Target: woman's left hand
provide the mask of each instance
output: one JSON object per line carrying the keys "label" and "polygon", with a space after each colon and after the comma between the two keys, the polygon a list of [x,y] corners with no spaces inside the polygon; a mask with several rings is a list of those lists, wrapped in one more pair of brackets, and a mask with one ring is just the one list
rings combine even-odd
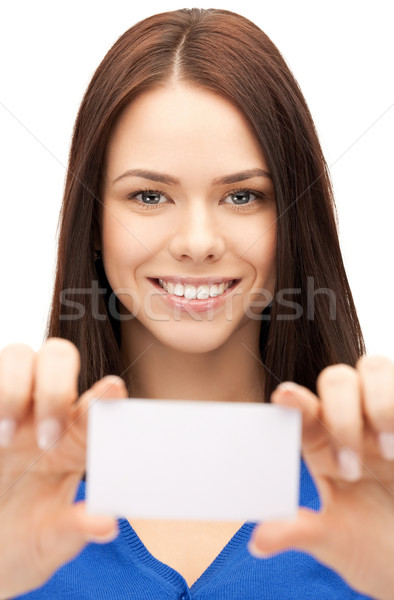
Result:
{"label": "woman's left hand", "polygon": [[317,396],[305,387],[289,382],[282,383],[272,394],[272,402],[282,406],[300,408],[303,415],[303,457],[319,491],[322,507],[319,512],[300,507],[296,521],[273,521],[260,524],[254,529],[250,551],[265,557],[287,549],[298,549],[308,553],[337,572],[356,590],[380,600],[393,600],[394,594],[394,363],[385,356],[362,356],[354,368],[344,364],[329,366],[322,371],[317,380]]}

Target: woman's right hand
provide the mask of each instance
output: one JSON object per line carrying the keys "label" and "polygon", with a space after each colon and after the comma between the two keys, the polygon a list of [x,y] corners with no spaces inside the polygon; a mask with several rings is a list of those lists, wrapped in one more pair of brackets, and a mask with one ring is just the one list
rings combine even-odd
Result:
{"label": "woman's right hand", "polygon": [[0,354],[0,600],[15,596],[43,585],[58,568],[78,554],[88,542],[110,542],[117,534],[116,518],[86,514],[84,502],[73,502],[78,486],[86,467],[86,438],[87,412],[90,398],[127,398],[127,390],[123,380],[116,376],[107,376],[97,382],[78,399],[77,385],[80,366],[79,352],[71,342],[58,338],[49,338],[37,353],[23,343],[6,346]]}

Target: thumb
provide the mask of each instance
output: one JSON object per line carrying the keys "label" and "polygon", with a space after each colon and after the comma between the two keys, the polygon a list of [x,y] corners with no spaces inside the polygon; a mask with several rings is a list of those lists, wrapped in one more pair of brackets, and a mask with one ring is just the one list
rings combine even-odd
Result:
{"label": "thumb", "polygon": [[112,541],[118,534],[117,520],[109,516],[87,514],[85,502],[81,501],[69,506],[59,513],[48,518],[41,531],[37,546],[40,548],[41,559],[45,561],[49,575],[63,564],[69,561],[77,555],[89,542],[104,543]]}
{"label": "thumb", "polygon": [[271,521],[262,523],[256,526],[252,533],[248,546],[248,549],[252,555],[261,558],[287,550],[292,549],[298,549],[315,555],[319,554],[319,548],[323,540],[326,533],[321,513],[305,508],[299,508],[295,521]]}
{"label": "thumb", "polygon": [[124,380],[117,376],[113,375],[107,375],[93,384],[87,391],[83,393],[77,402],[72,424],[75,439],[80,441],[84,446],[86,441],[87,421],[91,400],[108,399],[120,399],[128,397],[128,391]]}

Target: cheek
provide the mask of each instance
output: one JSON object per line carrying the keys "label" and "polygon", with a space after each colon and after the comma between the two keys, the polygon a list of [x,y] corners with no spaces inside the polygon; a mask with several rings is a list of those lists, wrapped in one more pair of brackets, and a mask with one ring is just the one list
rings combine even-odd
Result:
{"label": "cheek", "polygon": [[107,276],[111,284],[111,277],[119,278],[126,270],[128,275],[133,275],[138,266],[144,263],[155,256],[156,247],[159,241],[159,236],[152,224],[137,218],[132,219],[129,214],[119,213],[112,210],[106,212],[102,224],[102,252]]}
{"label": "cheek", "polygon": [[267,304],[273,300],[275,290],[276,274],[276,251],[277,241],[276,226],[274,223],[270,226],[266,224],[264,228],[254,232],[254,237],[251,237],[248,246],[248,251],[244,254],[244,258],[249,262],[254,272],[253,288],[245,301],[251,314],[260,314]]}
{"label": "cheek", "polygon": [[[143,250],[143,246],[139,243],[127,224],[123,219],[106,211],[102,224],[102,252],[103,262],[107,278],[113,290],[118,288],[125,287],[130,283],[130,275],[132,276],[136,266],[135,261],[138,261],[138,253]],[[129,276],[129,281],[124,279],[127,272]]]}
{"label": "cheek", "polygon": [[276,216],[272,214],[269,219],[268,217],[250,224],[247,228],[242,231],[242,236],[239,240],[238,247],[239,256],[244,260],[249,263],[255,272],[256,283],[262,284],[266,281],[272,281],[275,275],[277,237]]}
{"label": "cheek", "polygon": [[272,292],[275,284],[276,264],[276,247],[273,243],[269,245],[256,243],[254,249],[254,257],[249,259],[256,272],[256,285],[265,287]]}

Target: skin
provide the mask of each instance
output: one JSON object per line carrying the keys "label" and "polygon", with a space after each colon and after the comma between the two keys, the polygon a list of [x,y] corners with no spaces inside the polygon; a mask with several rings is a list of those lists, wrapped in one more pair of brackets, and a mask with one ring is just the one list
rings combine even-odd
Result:
{"label": "skin", "polygon": [[[116,523],[112,518],[86,514],[84,504],[71,502],[86,465],[86,432],[88,403],[92,397],[127,398],[125,382],[114,376],[104,377],[78,399],[77,388],[80,360],[77,348],[66,340],[51,338],[36,352],[24,344],[12,344],[0,350],[0,547],[5,548],[0,561],[0,600],[12,597],[42,585],[61,565],[75,557],[89,541],[103,543],[117,536]],[[355,368],[343,364],[329,366],[318,375],[316,395],[290,381],[279,387],[272,395],[272,403],[300,408],[303,416],[303,454],[322,498],[322,509],[318,514],[301,508],[296,521],[263,523],[256,527],[250,550],[264,557],[291,547],[306,551],[341,574],[357,590],[381,600],[392,599],[394,546],[394,363],[385,356],[373,356],[360,358]],[[138,248],[130,234],[115,240],[109,234],[124,235],[108,216],[103,218],[101,239],[105,265],[114,285],[135,286],[140,297],[149,291],[144,277],[156,275],[155,270],[177,265],[185,273],[211,273],[212,268],[238,268],[243,280],[242,300],[252,302],[248,294],[253,287],[273,285],[272,261],[275,244],[272,226],[260,242],[260,251],[246,252],[242,235],[259,231],[273,218],[273,208],[259,208],[247,215],[231,213],[218,202],[223,196],[213,189],[208,193],[209,178],[230,172],[241,165],[225,164],[228,148],[213,174],[198,152],[196,158],[196,177],[187,168],[193,145],[183,160],[179,153],[172,165],[183,178],[171,204],[155,217],[136,214],[120,196],[106,195],[105,199],[131,229],[138,222],[137,234],[147,241],[148,224],[160,219],[156,237],[150,239],[153,255]],[[217,362],[219,382],[225,386],[225,379],[219,365],[237,351],[239,378],[231,381],[246,399],[257,399],[261,381],[236,344],[242,341],[257,351],[258,327],[234,299],[234,319],[228,323],[219,310],[213,321],[192,322],[186,315],[180,322],[153,322],[144,312],[123,326],[122,335],[134,335],[138,351],[153,340],[151,359],[171,356],[166,366],[171,374],[171,361],[182,355],[186,371],[191,377],[198,366],[209,376],[207,357]],[[207,389],[192,377],[190,389],[179,375],[172,384],[161,369],[162,381],[156,378],[150,389],[139,382],[139,391],[164,396],[189,392],[199,398]],[[237,113],[222,104],[227,119],[240,128],[236,139],[245,144],[249,136]],[[161,231],[168,209],[174,216],[174,232],[170,238]],[[219,399],[227,391],[230,398],[237,399],[231,388],[221,387],[212,379],[211,384]],[[149,98],[151,110],[170,95],[170,89]],[[250,390],[242,376],[242,368],[254,376],[254,389]],[[141,361],[140,376],[150,375],[149,362]],[[126,336],[124,358],[134,357]],[[171,90],[173,102],[178,93],[184,96],[192,90]],[[219,105],[211,95],[213,116]],[[125,301],[124,315],[134,308]],[[261,153],[256,153],[253,160],[265,161]],[[183,113],[188,108],[180,106],[180,124]],[[163,309],[154,297],[156,311]],[[185,222],[188,235],[181,228]]]}
{"label": "skin", "polygon": [[322,510],[317,513],[304,508],[300,509],[295,522],[272,522],[259,525],[254,529],[250,550],[259,557],[267,557],[290,547],[306,551],[341,574],[354,588],[374,598],[389,600],[393,595],[394,579],[392,567],[394,551],[394,364],[389,358],[377,355],[359,358],[355,368],[342,364],[330,366],[322,371],[317,380],[317,396],[307,389],[287,381],[272,394],[272,401],[280,405],[300,408],[303,414],[303,455],[318,488],[322,503]]}
{"label": "skin", "polygon": [[[133,365],[125,374],[133,383],[133,395],[137,397],[259,402],[262,398],[263,368],[254,357],[259,355],[260,321],[256,317],[273,296],[275,283],[276,206],[272,179],[260,176],[225,184],[211,184],[215,178],[250,169],[269,170],[263,153],[243,115],[231,104],[215,94],[189,85],[172,84],[144,94],[125,110],[115,128],[107,147],[100,246],[107,277],[113,290],[121,290],[122,315],[135,314],[135,318],[122,321],[122,351],[125,365]],[[132,518],[130,523],[155,556],[178,569],[191,584],[243,523],[184,522],[150,521]],[[162,301],[146,277],[177,275],[194,277],[215,276],[242,279],[229,303],[211,312],[188,312],[178,313]],[[131,168],[141,168],[168,173],[180,184],[166,185],[134,176],[117,179]],[[144,208],[142,194],[137,195],[138,203],[128,198],[142,187],[162,191],[157,208]],[[234,204],[234,190],[247,188],[265,196],[263,200],[252,194],[243,199],[245,207]],[[260,288],[268,293],[257,309]]]}
{"label": "skin", "polygon": [[[272,179],[260,176],[229,184],[211,185],[213,179],[248,169],[268,169],[263,153],[244,117],[233,105],[213,93],[189,85],[173,84],[143,94],[124,111],[108,143],[103,195],[104,207],[101,220],[101,249],[107,277],[113,290],[123,290],[119,296],[125,316],[134,312],[136,318],[122,321],[122,351],[126,365],[133,365],[127,374],[136,386],[134,396],[156,398],[181,398],[236,401],[262,401],[261,381],[265,374],[254,356],[259,356],[260,321],[256,318],[273,296],[275,283],[276,207]],[[229,303],[211,313],[176,313],[164,303],[147,278],[174,275],[197,277],[215,276],[242,279]],[[163,172],[179,180],[177,186],[159,183],[132,175],[112,182],[128,170],[137,168]],[[127,197],[142,188],[162,191],[157,207],[149,207],[140,194],[134,202]],[[263,200],[251,195],[242,198],[246,206],[236,206],[231,193],[241,187],[266,195]],[[266,300],[257,290],[266,290]],[[260,299],[260,310],[254,306]]]}

